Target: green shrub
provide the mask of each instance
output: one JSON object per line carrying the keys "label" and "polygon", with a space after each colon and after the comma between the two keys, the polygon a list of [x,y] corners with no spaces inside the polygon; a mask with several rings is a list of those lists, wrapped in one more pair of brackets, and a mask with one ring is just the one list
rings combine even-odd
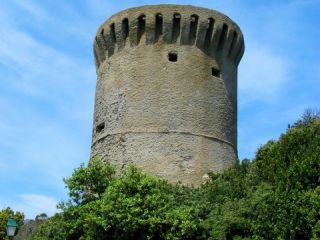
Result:
{"label": "green shrub", "polygon": [[96,159],[90,161],[87,167],[83,165],[76,169],[71,177],[65,180],[69,191],[70,201],[60,204],[61,212],[42,225],[34,235],[32,239],[159,239],[261,239],[320,239],[320,122],[318,117],[301,119],[276,141],[270,141],[258,149],[255,158],[251,161],[245,160],[238,162],[231,168],[220,174],[210,174],[210,181],[198,188],[192,188],[169,184],[165,181],[146,174],[131,166],[119,176],[115,176],[113,167],[107,162],[103,162]]}

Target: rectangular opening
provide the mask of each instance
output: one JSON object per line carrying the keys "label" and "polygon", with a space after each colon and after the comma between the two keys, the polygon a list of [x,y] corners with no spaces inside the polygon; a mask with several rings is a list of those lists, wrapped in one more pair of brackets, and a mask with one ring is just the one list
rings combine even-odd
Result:
{"label": "rectangular opening", "polygon": [[179,13],[175,13],[173,17],[173,21],[172,34],[172,41],[170,42],[174,43],[176,42],[180,34],[180,27],[181,15]]}
{"label": "rectangular opening", "polygon": [[228,26],[225,24],[223,24],[223,26],[220,37],[218,44],[218,48],[217,49],[218,51],[222,51],[224,46],[228,31]]}
{"label": "rectangular opening", "polygon": [[190,29],[189,42],[190,44],[194,44],[196,37],[197,29],[198,21],[199,17],[196,15],[191,15],[190,22]]}
{"label": "rectangular opening", "polygon": [[177,54],[178,53],[171,52],[169,53],[168,54],[168,60],[171,62],[177,62],[178,57]]}
{"label": "rectangular opening", "polygon": [[129,25],[128,18],[126,18],[122,20],[122,37],[124,41],[125,41],[129,34]]}
{"label": "rectangular opening", "polygon": [[207,29],[205,38],[204,47],[205,50],[209,50],[210,45],[211,41],[211,39],[213,31],[214,23],[214,19],[212,18],[208,18]]}
{"label": "rectangular opening", "polygon": [[220,78],[221,76],[220,70],[214,67],[212,67],[212,76]]}
{"label": "rectangular opening", "polygon": [[100,124],[96,126],[96,133],[99,133],[103,131],[105,127],[105,123],[100,123]]}
{"label": "rectangular opening", "polygon": [[144,15],[140,15],[138,19],[138,24],[137,28],[138,26],[137,33],[137,43],[139,44],[140,41],[142,36],[143,36],[145,32],[146,22],[146,16]]}
{"label": "rectangular opening", "polygon": [[156,19],[155,34],[155,42],[157,42],[162,34],[163,22],[163,18],[161,14],[160,13],[156,15]]}
{"label": "rectangular opening", "polygon": [[111,39],[115,44],[116,40],[115,25],[113,22],[110,26],[110,35]]}

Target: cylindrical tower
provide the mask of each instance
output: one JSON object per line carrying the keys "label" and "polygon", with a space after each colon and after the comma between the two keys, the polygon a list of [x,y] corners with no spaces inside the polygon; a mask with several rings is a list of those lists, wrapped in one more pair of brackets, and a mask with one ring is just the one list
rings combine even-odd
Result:
{"label": "cylindrical tower", "polygon": [[111,161],[119,170],[132,162],[148,172],[174,182],[180,181],[184,184],[200,185],[206,173],[221,171],[233,164],[237,157],[237,66],[244,52],[243,36],[238,26],[226,16],[213,10],[191,6],[169,5],[155,5],[129,9],[114,15],[101,25],[97,32],[94,43],[94,50],[97,74],[92,150],[91,156],[99,155],[102,159]]}

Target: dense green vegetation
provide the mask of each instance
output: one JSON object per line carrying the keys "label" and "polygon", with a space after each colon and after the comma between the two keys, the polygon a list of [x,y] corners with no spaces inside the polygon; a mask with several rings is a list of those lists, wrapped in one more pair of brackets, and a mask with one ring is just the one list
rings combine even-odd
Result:
{"label": "dense green vegetation", "polygon": [[16,220],[17,224],[17,228],[16,233],[23,224],[24,218],[24,214],[20,212],[15,212],[10,208],[9,207],[1,210],[0,211],[0,240],[3,240],[8,239],[7,236],[6,228],[7,224],[9,218],[12,218]]}
{"label": "dense green vegetation", "polygon": [[110,164],[94,159],[86,166],[82,165],[74,171],[71,177],[64,180],[69,190],[70,201],[59,204],[62,212],[54,216],[42,225],[33,236],[33,240],[44,239],[170,239],[304,239],[320,239],[320,125],[319,116],[309,115],[305,116],[291,127],[276,141],[270,141],[258,149],[255,157],[252,161],[244,160],[221,174],[211,174],[208,182],[199,188],[190,188],[177,185],[170,185],[165,181],[146,174],[132,166],[117,177],[113,168]]}

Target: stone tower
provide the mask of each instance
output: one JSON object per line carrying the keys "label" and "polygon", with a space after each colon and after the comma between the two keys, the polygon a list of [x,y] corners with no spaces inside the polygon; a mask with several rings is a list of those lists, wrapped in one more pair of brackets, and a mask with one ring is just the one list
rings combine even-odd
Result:
{"label": "stone tower", "polygon": [[213,10],[191,6],[175,5],[155,5],[128,9],[112,16],[99,27],[94,42],[94,48],[97,76],[92,147],[91,157],[97,155],[102,159],[111,161],[119,169],[133,163],[150,173],[167,179],[171,182],[180,181],[184,184],[199,185],[210,171],[217,172],[225,169],[234,163],[237,157],[237,67],[244,51],[243,36],[238,26],[226,16]]}

